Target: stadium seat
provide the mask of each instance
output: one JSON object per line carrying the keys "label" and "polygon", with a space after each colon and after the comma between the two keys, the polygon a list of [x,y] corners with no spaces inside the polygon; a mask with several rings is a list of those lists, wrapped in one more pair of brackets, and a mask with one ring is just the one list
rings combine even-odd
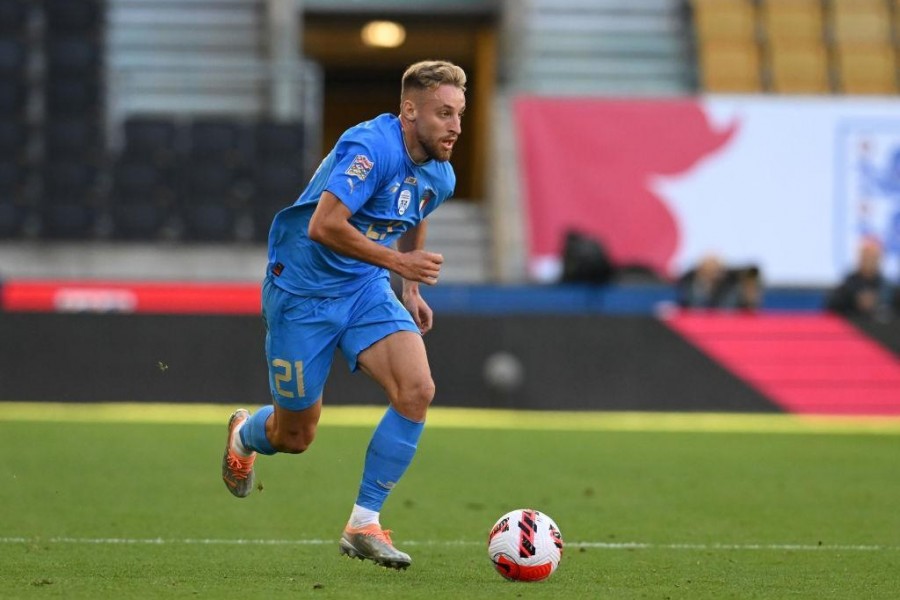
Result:
{"label": "stadium seat", "polygon": [[23,156],[25,152],[28,136],[27,127],[21,120],[15,119],[4,119],[0,121],[0,160],[20,160]]}
{"label": "stadium seat", "polygon": [[235,239],[236,214],[233,208],[225,203],[217,202],[210,200],[187,200],[182,211],[186,232],[186,240],[191,241],[231,241]]}
{"label": "stadium seat", "polygon": [[240,124],[236,121],[221,119],[201,119],[191,123],[189,127],[189,155],[193,161],[221,161],[233,165],[244,162],[246,158],[246,148],[243,147],[246,140]]}
{"label": "stadium seat", "polygon": [[265,161],[260,159],[254,168],[253,175],[254,196],[258,198],[262,197],[266,199],[283,203],[290,203],[299,195],[306,183],[300,164],[296,162],[282,161]]}
{"label": "stadium seat", "polygon": [[[24,201],[21,184],[24,179],[23,171],[18,165],[0,162],[0,238],[4,239],[18,237],[23,231],[23,227],[30,212],[26,202]],[[7,182],[8,177],[11,181]],[[5,188],[11,185],[9,189]]]}
{"label": "stadium seat", "polygon": [[25,218],[26,213],[23,207],[18,204],[8,197],[0,197],[0,239],[14,238],[20,234]]}
{"label": "stadium seat", "polygon": [[260,121],[254,126],[255,156],[267,160],[291,160],[296,157],[302,157],[305,145],[305,134],[302,124],[298,122],[292,122],[282,123],[270,121]]}
{"label": "stadium seat", "polygon": [[896,60],[893,48],[885,44],[878,45],[848,45],[840,46],[835,49],[836,61],[841,90],[848,94],[895,94],[898,90]]}
{"label": "stadium seat", "polygon": [[184,178],[186,185],[185,193],[189,199],[200,199],[217,198],[223,200],[228,199],[234,196],[234,187],[237,183],[237,173],[228,166],[212,159],[204,161],[189,163],[185,168]]}
{"label": "stadium seat", "polygon": [[79,76],[99,73],[101,66],[101,52],[99,42],[88,37],[66,36],[68,37],[52,38],[45,42],[45,60],[51,76]]}
{"label": "stadium seat", "polygon": [[100,123],[93,119],[76,116],[47,119],[43,128],[45,157],[51,160],[68,159],[95,159],[102,148],[101,138],[102,130]]}
{"label": "stadium seat", "polygon": [[755,41],[757,37],[757,20],[754,2],[750,0],[692,0],[691,4],[693,11],[693,21],[698,40],[702,43],[708,41],[747,42]]}
{"label": "stadium seat", "polygon": [[126,203],[113,203],[110,208],[113,225],[112,236],[117,239],[128,240],[138,240],[147,241],[159,238],[168,220],[168,211],[162,208],[157,204],[148,200],[139,200]]}
{"label": "stadium seat", "polygon": [[750,0],[692,0],[693,20],[697,42],[701,84],[705,91],[723,93],[749,93],[761,91],[762,86],[758,40],[756,5]]}
{"label": "stadium seat", "polygon": [[268,238],[269,233],[273,219],[278,212],[287,206],[287,204],[282,204],[265,199],[255,199],[252,205],[253,233],[253,239],[259,242],[265,242]]}
{"label": "stadium seat", "polygon": [[153,200],[163,205],[172,204],[176,197],[176,184],[174,175],[172,171],[157,164],[132,155],[122,155],[113,167],[112,180],[112,188],[113,198],[118,202],[129,202],[133,200]]}
{"label": "stadium seat", "polygon": [[71,116],[87,114],[97,114],[99,98],[99,86],[97,81],[90,78],[78,77],[56,77],[46,83],[46,103],[48,114],[56,116]]}
{"label": "stadium seat", "polygon": [[29,12],[29,0],[0,0],[0,34],[9,35],[21,35],[26,29]]}
{"label": "stadium seat", "polygon": [[[14,193],[0,192],[0,239],[6,239],[18,237],[22,232],[22,230],[29,213],[28,207],[19,199],[18,195]],[[2,180],[6,177],[4,173],[7,169],[6,163],[0,163],[0,188],[4,185]]]}
{"label": "stadium seat", "polygon": [[793,42],[780,41],[769,45],[769,72],[772,92],[790,94],[829,94],[832,89],[829,68],[829,58],[824,46],[817,42]]}
{"label": "stadium seat", "polygon": [[44,0],[44,9],[46,25],[51,34],[70,33],[95,33],[100,30],[103,19],[103,8],[98,0]]}
{"label": "stadium seat", "polygon": [[261,241],[267,238],[272,219],[278,211],[294,202],[302,190],[306,182],[299,163],[292,163],[284,161],[275,161],[267,162],[260,159],[254,169],[253,180],[253,193],[251,203],[251,209],[254,226],[254,238]]}
{"label": "stadium seat", "polygon": [[42,192],[39,207],[42,228],[41,235],[48,238],[61,239],[82,239],[92,236],[97,215],[96,202],[96,187],[99,173],[96,166],[85,163],[70,161],[52,162],[44,167]]}
{"label": "stadium seat", "polygon": [[27,50],[24,42],[14,38],[6,38],[0,37],[0,76],[5,77],[14,77],[23,76],[27,61]]}
{"label": "stadium seat", "polygon": [[833,0],[830,4],[829,18],[833,43],[838,46],[856,43],[870,44],[891,43],[891,21],[887,3],[883,0]]}
{"label": "stadium seat", "polygon": [[51,196],[63,196],[68,193],[74,196],[88,196],[97,183],[99,175],[99,169],[94,165],[74,160],[54,161],[44,165],[42,188],[45,194]]}
{"label": "stadium seat", "polygon": [[178,151],[180,129],[178,124],[170,118],[143,115],[129,117],[123,124],[125,151],[130,155],[136,158],[149,159],[161,164],[171,163]]}
{"label": "stadium seat", "polygon": [[821,0],[765,0],[760,4],[761,14],[761,22],[766,39],[770,44],[785,43],[791,44],[804,43],[808,45],[814,43],[822,44],[824,40],[824,19]]}
{"label": "stadium seat", "polygon": [[7,198],[13,197],[18,194],[24,179],[24,169],[18,162],[10,160],[4,160],[0,162],[0,197]]}
{"label": "stadium seat", "polygon": [[24,80],[22,79],[0,77],[0,113],[4,118],[21,114],[26,104],[27,90]]}
{"label": "stadium seat", "polygon": [[84,198],[76,195],[64,194],[44,197],[39,208],[41,223],[41,236],[51,239],[87,239],[93,236],[97,212],[95,207]]}
{"label": "stadium seat", "polygon": [[204,160],[190,163],[184,169],[184,191],[181,197],[181,212],[184,222],[186,239],[200,241],[229,241],[234,240],[238,199],[236,190],[239,180],[237,172],[224,162],[213,160]]}
{"label": "stadium seat", "polygon": [[109,201],[113,226],[113,236],[122,239],[154,239],[158,237],[167,221],[176,199],[176,189],[172,173],[153,162],[144,160],[140,157],[126,155],[119,158],[114,167]]}
{"label": "stadium seat", "polygon": [[893,26],[895,34],[895,39],[900,40],[900,0],[892,0]]}
{"label": "stadium seat", "polygon": [[700,47],[701,80],[704,89],[709,92],[724,93],[755,93],[762,90],[759,48],[755,42],[742,43],[734,42],[705,42]]}

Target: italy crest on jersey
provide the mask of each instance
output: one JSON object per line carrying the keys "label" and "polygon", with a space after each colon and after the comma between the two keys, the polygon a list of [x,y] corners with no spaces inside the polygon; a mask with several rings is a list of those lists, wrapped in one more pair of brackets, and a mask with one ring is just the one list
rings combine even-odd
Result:
{"label": "italy crest on jersey", "polygon": [[428,187],[423,193],[420,199],[419,206],[419,212],[422,213],[427,205],[432,199],[435,193]]}

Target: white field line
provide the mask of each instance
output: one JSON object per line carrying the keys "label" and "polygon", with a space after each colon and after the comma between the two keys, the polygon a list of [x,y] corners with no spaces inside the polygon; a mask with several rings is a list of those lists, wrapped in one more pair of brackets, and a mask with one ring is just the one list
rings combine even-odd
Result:
{"label": "white field line", "polygon": [[[566,548],[591,548],[609,550],[678,550],[703,551],[825,551],[875,552],[900,550],[900,546],[861,544],[797,544],[781,543],[759,544],[695,543],[593,542],[567,542]],[[85,545],[235,545],[258,546],[307,546],[336,544],[336,540],[312,539],[287,540],[283,539],[215,539],[193,538],[174,539],[158,538],[90,538],[68,537],[35,538],[21,537],[0,537],[0,544],[62,544]],[[486,543],[466,540],[450,541],[426,540],[428,541],[404,541],[402,545],[415,546],[469,546],[484,545]]]}

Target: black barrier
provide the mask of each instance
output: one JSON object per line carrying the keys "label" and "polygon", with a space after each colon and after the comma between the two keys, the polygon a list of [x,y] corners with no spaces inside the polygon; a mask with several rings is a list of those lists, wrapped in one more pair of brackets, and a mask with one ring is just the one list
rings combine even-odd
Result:
{"label": "black barrier", "polygon": [[850,322],[861,331],[871,338],[875,340],[898,357],[900,357],[900,318],[896,318],[889,320],[885,320],[861,318],[850,319]]}
{"label": "black barrier", "polygon": [[[768,400],[716,364],[652,316],[512,316],[506,317],[438,315],[435,329],[425,337],[437,390],[435,406],[492,407],[565,410],[720,411],[764,412],[778,410]],[[0,313],[0,400],[88,402],[194,402],[256,405],[268,402],[267,372],[263,350],[265,329],[259,317],[95,314]],[[380,389],[363,374],[350,374],[341,356],[337,357],[326,392],[325,403],[366,405],[385,403]]]}

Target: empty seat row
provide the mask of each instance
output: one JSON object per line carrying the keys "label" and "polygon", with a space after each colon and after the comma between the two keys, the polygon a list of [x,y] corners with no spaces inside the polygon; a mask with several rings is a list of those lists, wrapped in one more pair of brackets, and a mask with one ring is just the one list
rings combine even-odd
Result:
{"label": "empty seat row", "polygon": [[[305,131],[300,123],[265,120],[246,121],[226,118],[204,118],[186,122],[146,115],[130,117],[123,125],[123,146],[114,167],[113,194],[117,205],[128,205],[129,224],[120,223],[119,230],[128,229],[134,237],[155,236],[153,223],[159,223],[158,217],[141,222],[136,215],[148,216],[175,206],[192,226],[186,227],[185,236],[196,239],[222,239],[233,226],[232,220],[225,217],[244,211],[252,222],[254,239],[264,239],[274,212],[295,199],[309,174],[305,159]],[[167,204],[161,198],[177,199]]]}
{"label": "empty seat row", "polygon": [[[185,242],[202,242],[265,241],[274,213],[294,201],[293,194],[281,202],[260,201],[241,206],[235,206],[215,198],[194,198],[190,202],[174,203],[168,198],[131,198],[126,200],[98,195],[94,189],[80,193],[43,192],[36,202],[26,202],[2,189],[9,175],[15,177],[17,172],[7,173],[7,163],[0,164],[0,239],[18,238],[61,239],[79,240],[110,239],[141,241],[174,240]],[[22,182],[16,181],[10,184],[19,187]]]}
{"label": "empty seat row", "polygon": [[[23,166],[14,151],[23,134],[21,122],[0,120],[0,228],[0,237],[20,236],[28,229],[44,238],[91,238],[96,236],[148,240],[173,237],[187,241],[204,240],[264,239],[276,211],[293,202],[310,174],[303,160],[303,127],[298,124],[267,121],[204,120],[185,123],[139,116],[125,123],[123,149],[115,155],[91,154],[87,147],[103,147],[89,123],[77,120],[56,122],[45,134],[45,161],[36,167]],[[232,152],[239,148],[244,153],[240,162],[221,160],[224,152]],[[174,152],[172,161],[158,158],[161,148]]]}
{"label": "empty seat row", "polygon": [[0,0],[0,35],[22,35],[26,30],[31,8],[26,0]]}
{"label": "empty seat row", "polygon": [[200,119],[185,123],[169,119],[149,116],[138,116],[127,119],[123,126],[124,142],[124,153],[144,158],[165,161],[177,156],[182,156],[220,160],[231,158],[235,161],[249,162],[251,156],[270,160],[301,160],[305,149],[305,131],[300,123],[263,120],[246,122],[230,119]]}
{"label": "empty seat row", "polygon": [[705,0],[692,0],[702,86],[708,91],[732,93],[755,93],[767,91],[783,93],[895,94],[898,90],[898,49],[893,42],[900,37],[900,0]]}
{"label": "empty seat row", "polygon": [[105,17],[105,0],[42,0],[42,8],[44,15],[44,19],[47,30],[54,34],[95,34],[101,31],[104,25]]}
{"label": "empty seat row", "polygon": [[836,44],[860,42],[865,43],[891,41],[893,22],[900,18],[897,14],[898,0],[691,0],[694,28],[699,38],[704,40],[749,41],[762,38],[772,41],[822,40]]}
{"label": "empty seat row", "polygon": [[9,33],[16,34],[23,33],[26,29],[33,10],[37,9],[43,13],[46,26],[51,32],[82,32],[97,31],[102,25],[104,17],[104,0],[42,0],[38,2],[31,0],[0,0],[0,34]]}

